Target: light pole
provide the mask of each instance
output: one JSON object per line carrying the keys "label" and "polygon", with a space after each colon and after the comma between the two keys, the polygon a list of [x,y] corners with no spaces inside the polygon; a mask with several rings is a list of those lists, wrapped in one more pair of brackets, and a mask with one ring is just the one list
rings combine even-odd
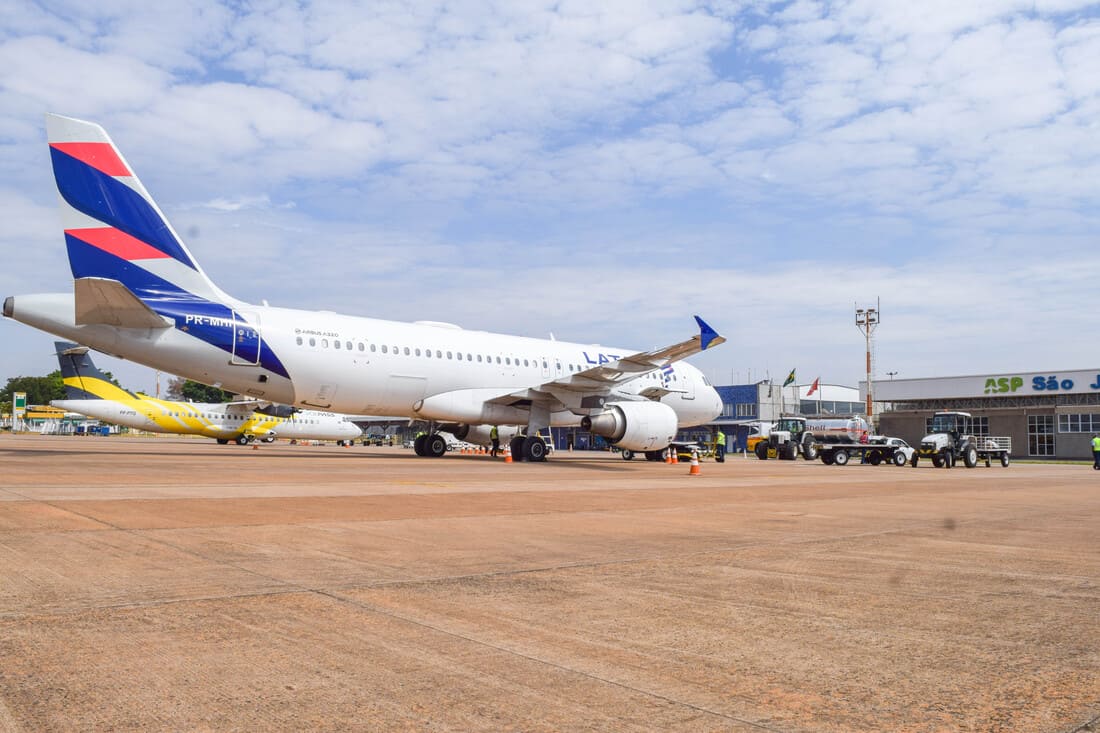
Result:
{"label": "light pole", "polygon": [[855,311],[855,322],[857,326],[865,335],[866,347],[866,382],[867,386],[866,399],[866,410],[868,422],[873,424],[873,394],[872,371],[872,335],[880,320],[880,299],[876,298],[876,307],[861,308],[857,305]]}
{"label": "light pole", "polygon": [[889,376],[892,381],[894,377],[894,376],[899,373],[896,371],[890,371],[885,373]]}

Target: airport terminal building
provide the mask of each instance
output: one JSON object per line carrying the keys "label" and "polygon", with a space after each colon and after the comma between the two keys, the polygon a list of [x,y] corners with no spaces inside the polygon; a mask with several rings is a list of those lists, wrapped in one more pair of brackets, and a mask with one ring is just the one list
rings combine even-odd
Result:
{"label": "airport terminal building", "polygon": [[[914,445],[926,433],[932,414],[937,411],[965,411],[973,416],[973,432],[981,435],[1008,436],[1012,439],[1012,456],[1018,458],[1091,459],[1090,439],[1100,431],[1100,369],[960,376],[920,379],[896,379],[875,382],[873,388],[874,403],[881,410],[877,420],[879,433],[903,438]],[[866,382],[860,382],[860,395],[866,395]]]}

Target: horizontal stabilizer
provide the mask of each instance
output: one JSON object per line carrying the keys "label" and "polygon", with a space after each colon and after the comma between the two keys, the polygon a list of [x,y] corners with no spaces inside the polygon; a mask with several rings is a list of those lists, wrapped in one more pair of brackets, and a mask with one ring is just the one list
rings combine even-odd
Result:
{"label": "horizontal stabilizer", "polygon": [[170,321],[153,311],[124,285],[117,280],[90,277],[74,280],[75,304],[75,324],[80,325],[94,325],[99,324],[125,328],[166,328],[172,325]]}

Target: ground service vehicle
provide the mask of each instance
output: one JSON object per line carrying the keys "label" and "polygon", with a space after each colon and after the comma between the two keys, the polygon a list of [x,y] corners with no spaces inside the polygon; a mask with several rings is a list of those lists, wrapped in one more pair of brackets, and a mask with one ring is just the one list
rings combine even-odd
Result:
{"label": "ground service vehicle", "polygon": [[952,468],[960,457],[968,468],[974,468],[982,459],[988,468],[996,458],[1005,468],[1010,464],[1011,437],[975,436],[972,432],[972,419],[968,412],[940,412],[933,415],[930,433],[922,438],[920,445],[909,463],[915,468],[921,458],[929,458],[935,467]]}
{"label": "ground service vehicle", "polygon": [[770,457],[794,460],[801,453],[806,460],[812,460],[827,451],[831,457],[837,453],[835,446],[839,444],[849,445],[856,449],[869,433],[870,425],[861,417],[843,418],[811,419],[799,417],[786,416],[780,418],[770,432],[767,440],[757,444],[755,451],[758,458],[765,460]]}

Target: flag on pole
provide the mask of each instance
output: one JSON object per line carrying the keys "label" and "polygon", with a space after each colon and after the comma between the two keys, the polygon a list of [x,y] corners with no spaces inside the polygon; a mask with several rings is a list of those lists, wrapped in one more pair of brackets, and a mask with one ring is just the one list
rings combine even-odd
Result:
{"label": "flag on pole", "polygon": [[816,378],[808,391],[806,396],[808,397],[814,394],[814,392],[818,390],[819,386],[819,378],[820,377]]}
{"label": "flag on pole", "polygon": [[795,382],[796,378],[796,370],[792,369],[790,373],[784,382],[782,386],[785,387]]}

